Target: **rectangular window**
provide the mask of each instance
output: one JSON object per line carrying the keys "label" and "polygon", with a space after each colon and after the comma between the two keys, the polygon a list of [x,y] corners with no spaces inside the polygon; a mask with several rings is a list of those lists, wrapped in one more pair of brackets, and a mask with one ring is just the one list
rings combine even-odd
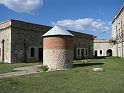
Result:
{"label": "rectangular window", "polygon": [[80,49],[77,49],[77,55],[80,55]]}
{"label": "rectangular window", "polygon": [[86,49],[86,56],[88,53],[88,49]]}
{"label": "rectangular window", "polygon": [[30,48],[31,53],[31,57],[34,57],[35,55],[35,48]]}
{"label": "rectangular window", "polygon": [[84,58],[84,49],[81,49],[81,57]]}
{"label": "rectangular window", "polygon": [[90,47],[89,45],[88,52],[89,54],[90,52]]}

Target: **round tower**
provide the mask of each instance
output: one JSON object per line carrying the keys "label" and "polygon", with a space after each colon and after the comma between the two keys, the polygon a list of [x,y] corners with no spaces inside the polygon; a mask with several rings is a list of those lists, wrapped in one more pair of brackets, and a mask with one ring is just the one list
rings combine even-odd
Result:
{"label": "round tower", "polygon": [[72,61],[73,63],[73,36],[75,35],[73,35],[69,32],[61,27],[57,26],[54,26],[53,28],[43,35],[43,64],[44,66],[47,65],[49,69],[50,70],[54,70],[65,69],[69,68],[73,66]]}

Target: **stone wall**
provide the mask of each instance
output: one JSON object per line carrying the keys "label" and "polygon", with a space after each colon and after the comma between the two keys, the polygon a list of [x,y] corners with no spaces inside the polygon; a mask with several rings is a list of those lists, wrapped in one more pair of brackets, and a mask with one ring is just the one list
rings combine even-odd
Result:
{"label": "stone wall", "polygon": [[[116,52],[116,56],[120,57],[124,57],[124,51],[123,53],[124,49],[124,42],[120,42],[122,43],[119,43],[113,46],[117,46],[115,47],[116,51],[114,52]],[[122,48],[122,46],[123,46],[123,47]]]}
{"label": "stone wall", "polygon": [[[42,45],[43,42],[42,41],[41,36],[45,33],[42,31],[35,31],[23,29],[15,27],[15,29],[13,26],[12,30],[11,35],[12,33],[11,37],[12,35],[12,43],[11,41],[12,49],[11,53],[12,55],[12,62],[28,62],[35,61],[39,61],[38,58],[39,58],[38,51],[39,48],[43,48]],[[30,51],[31,53],[30,49],[33,48],[35,49],[34,57],[29,56],[31,55]]]}
{"label": "stone wall", "polygon": [[64,69],[72,67],[73,59],[73,37],[64,35],[57,35],[55,36],[49,36],[43,37],[43,65],[47,65],[51,71],[52,70]]}
{"label": "stone wall", "polygon": [[[0,27],[0,61],[2,61],[2,57],[4,57],[4,62],[11,63],[11,28],[10,27],[4,28],[4,29]],[[3,50],[3,49],[2,45],[3,47],[2,40],[6,40],[4,42],[4,50]],[[4,53],[4,54],[2,54],[3,52],[1,51],[4,51]],[[1,24],[0,23],[0,25],[1,25]]]}
{"label": "stone wall", "polygon": [[[27,57],[26,61],[38,61],[38,55],[37,55],[33,58],[29,57],[30,53],[29,49],[31,48],[29,47],[35,47],[36,49],[36,55],[38,50],[38,48],[41,47],[42,47],[42,40],[41,36],[48,31],[51,27],[45,26],[29,23],[18,21],[12,20],[12,45],[14,48],[12,49],[13,53],[12,51],[13,58],[13,62],[17,62],[17,61],[19,62],[24,61],[24,49],[22,48],[20,48],[25,46],[24,45],[24,39],[26,43],[26,57]],[[77,59],[81,59],[82,57],[78,55],[77,54],[77,49],[79,48],[90,49],[90,51],[86,56],[85,54],[84,58],[92,58],[93,56],[93,37],[92,35],[76,32],[71,31],[71,33],[75,35],[74,44],[75,42],[75,47],[74,51],[75,56]],[[23,55],[22,58],[20,55]],[[18,43],[20,44],[15,44]],[[22,46],[20,47],[18,46]],[[19,56],[18,54],[19,53]]]}
{"label": "stone wall", "polygon": [[59,49],[47,49],[43,50],[43,63],[44,67],[46,64],[48,66],[50,70],[54,70],[65,69],[72,67],[73,57],[73,50],[69,50]]}
{"label": "stone wall", "polygon": [[[94,50],[93,41],[93,37],[92,39],[88,38],[81,37],[79,38],[75,37],[74,40],[74,55],[75,59],[80,59],[89,58],[93,58],[93,48]],[[82,51],[82,50],[84,50],[83,54]],[[78,52],[79,50],[79,54]]]}
{"label": "stone wall", "polygon": [[123,4],[118,12],[113,19],[112,24],[112,39],[116,41],[116,43],[113,47],[114,51],[114,56],[124,57],[124,4]]}
{"label": "stone wall", "polygon": [[[25,22],[12,20],[12,27],[11,31],[12,41],[11,43],[12,47],[11,55],[12,53],[12,62],[30,62],[39,61],[39,48],[43,48],[42,43],[43,43],[42,41],[42,37],[41,37],[46,31],[46,29],[50,29],[46,26],[41,26],[36,24],[28,23]],[[29,49],[34,48],[34,55],[35,56],[31,57],[31,50]]]}
{"label": "stone wall", "polygon": [[[95,39],[94,42],[94,54],[95,56],[95,51],[97,51],[97,56],[107,56],[107,50],[111,49],[112,51],[112,56],[114,51],[113,48],[113,46],[109,43],[109,39]],[[101,55],[100,52],[100,51],[102,51]]]}
{"label": "stone wall", "polygon": [[[0,23],[0,48],[2,48],[1,42],[4,38],[5,40],[5,53],[4,51],[5,57],[5,62],[13,63],[17,62],[21,62],[38,61],[39,58],[38,51],[39,48],[43,48],[43,40],[41,36],[49,30],[52,28],[48,26],[45,26],[32,23],[25,22],[16,20],[11,20],[4,22]],[[77,55],[77,50],[78,48],[82,49],[82,48],[86,49],[90,49],[90,53],[84,57],[86,58],[93,57],[93,36],[91,35],[78,32],[70,31],[71,33],[75,35],[74,43],[75,49],[74,47],[74,52],[75,58],[82,58],[81,56]],[[31,47],[35,48],[35,56],[33,57],[30,56],[30,48],[33,48]],[[2,60],[2,56],[0,56],[0,61]]]}

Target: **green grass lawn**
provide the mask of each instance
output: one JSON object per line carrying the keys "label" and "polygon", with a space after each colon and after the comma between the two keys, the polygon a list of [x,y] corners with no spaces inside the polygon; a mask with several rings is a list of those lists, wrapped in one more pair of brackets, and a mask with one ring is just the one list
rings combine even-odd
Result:
{"label": "green grass lawn", "polygon": [[[76,65],[76,61],[74,62],[75,66],[75,67],[69,70],[63,71],[45,72],[37,74],[21,76],[10,78],[8,78],[0,79],[0,93],[124,93],[124,59],[111,57],[112,58],[100,59],[90,59],[89,58],[88,63],[81,64],[78,60]],[[94,67],[100,67],[100,63],[105,63],[101,66],[106,70],[103,72],[93,72],[92,69]],[[9,66],[12,64],[8,65]]]}
{"label": "green grass lawn", "polygon": [[3,73],[13,71],[13,68],[19,67],[30,66],[38,64],[41,64],[39,63],[18,63],[12,64],[4,63],[0,63],[0,74]]}

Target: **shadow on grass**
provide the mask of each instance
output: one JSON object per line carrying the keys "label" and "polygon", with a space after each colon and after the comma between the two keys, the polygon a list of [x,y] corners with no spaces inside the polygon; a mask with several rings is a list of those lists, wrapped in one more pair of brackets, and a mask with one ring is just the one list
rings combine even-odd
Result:
{"label": "shadow on grass", "polygon": [[73,64],[74,69],[75,68],[78,67],[91,66],[96,65],[100,65],[101,68],[101,65],[105,64],[103,63],[79,63],[77,64]]}
{"label": "shadow on grass", "polygon": [[96,59],[106,59],[107,56],[97,57],[99,56],[93,58]]}

